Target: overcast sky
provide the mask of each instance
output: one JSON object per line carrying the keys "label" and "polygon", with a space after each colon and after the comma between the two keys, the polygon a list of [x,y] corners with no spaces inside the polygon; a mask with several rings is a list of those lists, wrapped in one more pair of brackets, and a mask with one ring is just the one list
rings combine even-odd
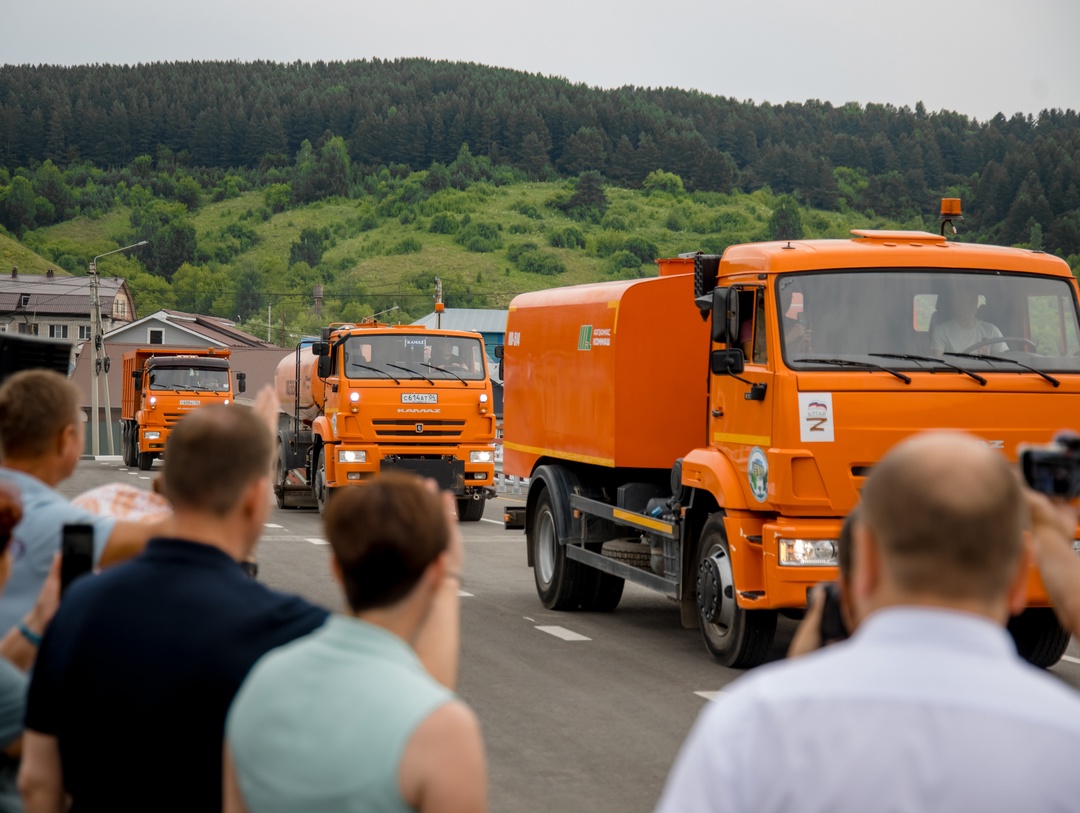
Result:
{"label": "overcast sky", "polygon": [[69,64],[229,59],[242,60],[304,61],[412,57],[468,61],[557,76],[594,86],[672,86],[747,100],[781,103],[815,98],[841,104],[850,101],[912,106],[921,99],[930,111],[951,109],[985,120],[997,113],[1035,113],[1047,107],[1080,109],[1080,0],[816,0],[541,0],[535,3],[506,0],[211,0],[0,0],[0,63]]}

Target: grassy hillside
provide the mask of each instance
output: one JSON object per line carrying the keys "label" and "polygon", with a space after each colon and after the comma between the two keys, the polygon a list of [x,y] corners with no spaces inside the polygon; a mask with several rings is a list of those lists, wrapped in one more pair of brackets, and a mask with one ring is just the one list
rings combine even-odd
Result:
{"label": "grassy hillside", "polygon": [[[464,190],[448,188],[406,203],[407,191],[357,200],[332,199],[273,213],[266,207],[263,192],[250,191],[203,205],[190,216],[197,244],[196,261],[176,272],[171,286],[143,271],[129,255],[110,259],[110,272],[129,276],[140,315],[162,306],[213,311],[233,319],[239,314],[264,327],[268,304],[276,321],[282,308],[299,330],[314,324],[312,289],[317,282],[326,286],[322,321],[355,320],[396,305],[394,321],[415,319],[431,311],[434,276],[441,277],[448,307],[504,307],[521,291],[656,273],[652,258],[697,250],[720,253],[727,245],[768,238],[770,220],[781,199],[765,189],[749,194],[647,192],[608,187],[606,212],[589,219],[572,219],[561,205],[573,189],[564,183],[520,182],[500,186],[478,182]],[[97,219],[80,218],[28,233],[24,242],[47,256],[99,254],[132,240],[131,210],[122,206]],[[858,215],[804,209],[799,212],[805,237],[843,237],[854,227],[922,227],[922,223],[870,222]],[[320,250],[306,262],[290,262],[290,255],[305,229],[321,235]]]}
{"label": "grassy hillside", "polygon": [[24,274],[39,275],[45,274],[48,269],[53,268],[59,275],[67,275],[67,272],[60,268],[54,263],[36,253],[13,238],[0,233],[0,274],[6,275],[10,274],[12,267],[18,267],[20,273]]}

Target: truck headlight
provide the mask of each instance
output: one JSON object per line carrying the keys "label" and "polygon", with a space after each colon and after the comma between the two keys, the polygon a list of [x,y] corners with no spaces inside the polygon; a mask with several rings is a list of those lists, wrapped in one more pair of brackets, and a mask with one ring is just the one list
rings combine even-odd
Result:
{"label": "truck headlight", "polygon": [[366,463],[366,451],[362,450],[339,450],[338,457],[338,463]]}
{"label": "truck headlight", "polygon": [[144,438],[148,440],[156,440],[160,439],[160,431],[144,431]]}
{"label": "truck headlight", "polygon": [[837,565],[837,539],[779,539],[779,563],[783,566],[808,566],[821,567]]}
{"label": "truck headlight", "polygon": [[484,450],[480,451],[470,451],[470,463],[490,463],[494,462],[494,452],[490,450]]}

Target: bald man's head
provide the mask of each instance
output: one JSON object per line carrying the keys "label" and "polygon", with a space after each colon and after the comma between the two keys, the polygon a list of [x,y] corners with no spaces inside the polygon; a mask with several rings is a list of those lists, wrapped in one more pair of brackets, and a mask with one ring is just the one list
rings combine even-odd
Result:
{"label": "bald man's head", "polygon": [[1021,553],[1024,517],[1021,487],[1004,457],[973,437],[956,434],[925,434],[890,451],[875,468],[862,491],[862,519],[877,544],[888,578],[900,588],[913,593],[989,601],[1005,594]]}

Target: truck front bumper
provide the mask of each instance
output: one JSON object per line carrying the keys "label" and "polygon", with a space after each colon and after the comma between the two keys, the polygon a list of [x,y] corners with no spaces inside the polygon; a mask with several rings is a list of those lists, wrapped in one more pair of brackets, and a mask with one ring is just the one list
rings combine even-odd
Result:
{"label": "truck front bumper", "polygon": [[469,449],[459,449],[457,454],[441,449],[397,449],[381,447],[339,444],[325,447],[328,457],[326,463],[327,484],[333,487],[345,486],[369,479],[384,471],[406,471],[435,480],[441,488],[460,496],[481,493],[486,496],[494,494],[494,462],[469,462]]}

